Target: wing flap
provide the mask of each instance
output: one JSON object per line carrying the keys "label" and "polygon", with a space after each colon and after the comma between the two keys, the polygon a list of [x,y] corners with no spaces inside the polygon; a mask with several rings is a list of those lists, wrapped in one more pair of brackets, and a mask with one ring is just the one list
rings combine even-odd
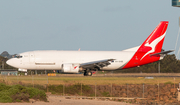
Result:
{"label": "wing flap", "polygon": [[95,67],[101,68],[107,66],[111,64],[109,61],[113,61],[116,59],[104,59],[106,60],[102,60],[90,62],[80,64],[80,68],[81,67],[85,69],[89,68],[90,69],[97,68]]}

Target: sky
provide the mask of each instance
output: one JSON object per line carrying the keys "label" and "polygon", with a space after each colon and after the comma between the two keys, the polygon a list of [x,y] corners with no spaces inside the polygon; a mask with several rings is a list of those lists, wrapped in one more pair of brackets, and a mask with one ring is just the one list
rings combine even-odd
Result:
{"label": "sky", "polygon": [[[0,0],[0,52],[7,51],[11,54],[16,54],[28,51],[41,50],[77,50],[81,47],[81,50],[104,51],[119,51],[134,47],[142,44],[143,42],[150,34],[159,23],[161,21],[169,21],[169,24],[164,42],[163,49],[167,50],[171,50],[175,48],[176,39],[178,34],[179,26],[180,8],[171,6],[171,0],[103,0]],[[180,48],[180,40],[177,47]]]}

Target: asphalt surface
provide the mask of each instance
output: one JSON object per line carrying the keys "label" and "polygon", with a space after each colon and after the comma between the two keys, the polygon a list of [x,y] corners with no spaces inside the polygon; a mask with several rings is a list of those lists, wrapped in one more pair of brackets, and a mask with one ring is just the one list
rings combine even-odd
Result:
{"label": "asphalt surface", "polygon": [[[105,74],[94,74],[91,76],[96,77],[180,77],[180,73],[109,73]],[[68,77],[80,77],[85,75],[82,74],[58,74],[55,76]]]}

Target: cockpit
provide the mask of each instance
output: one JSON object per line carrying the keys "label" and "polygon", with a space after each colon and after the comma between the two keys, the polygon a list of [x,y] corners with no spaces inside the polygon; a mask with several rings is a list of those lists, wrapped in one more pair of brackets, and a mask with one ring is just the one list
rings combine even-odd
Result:
{"label": "cockpit", "polygon": [[17,59],[24,57],[20,55],[16,55],[12,58],[19,58]]}

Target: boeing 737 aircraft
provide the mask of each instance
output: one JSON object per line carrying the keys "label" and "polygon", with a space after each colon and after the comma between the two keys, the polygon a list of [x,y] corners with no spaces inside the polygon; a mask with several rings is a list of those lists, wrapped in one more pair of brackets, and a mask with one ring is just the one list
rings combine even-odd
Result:
{"label": "boeing 737 aircraft", "polygon": [[161,52],[168,24],[168,21],[163,21],[159,23],[159,24],[144,42],[139,46],[128,49],[121,51],[32,51],[18,54],[15,58],[11,58],[11,59],[7,61],[7,64],[16,68],[20,68],[18,69],[22,71],[33,70],[60,70],[65,73],[73,73],[84,72],[84,76],[90,76],[92,75],[92,71],[99,70],[117,70],[130,68],[135,67],[158,61],[162,59],[163,59],[164,55],[172,51],[173,50]]}

